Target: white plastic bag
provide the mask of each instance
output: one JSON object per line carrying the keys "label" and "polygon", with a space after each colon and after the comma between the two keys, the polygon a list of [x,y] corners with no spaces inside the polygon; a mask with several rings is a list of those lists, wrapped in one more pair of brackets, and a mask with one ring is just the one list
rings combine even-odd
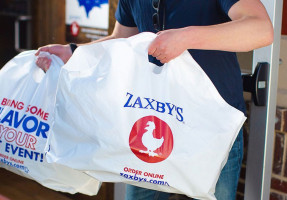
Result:
{"label": "white plastic bag", "polygon": [[73,193],[79,192],[90,195],[96,195],[100,186],[100,182],[84,173],[75,170],[58,164],[48,164],[45,158],[44,149],[53,119],[52,113],[54,108],[56,89],[60,69],[63,63],[57,56],[50,55],[52,62],[51,67],[46,74],[39,68],[35,64],[35,51],[27,51],[17,55],[4,66],[0,73],[0,166],[19,175],[32,179],[49,188],[59,191]]}
{"label": "white plastic bag", "polygon": [[52,133],[47,143],[47,160],[68,166],[75,169],[82,170],[99,180],[105,182],[123,182],[143,187],[167,192],[180,193],[199,199],[215,199],[214,194],[215,186],[221,170],[226,162],[229,151],[245,119],[244,114],[227,104],[222,98],[207,76],[187,51],[161,68],[148,62],[147,47],[157,35],[150,33],[142,33],[127,39],[118,39],[86,46],[79,47],[69,61],[61,70],[56,100],[55,123],[52,129]]}

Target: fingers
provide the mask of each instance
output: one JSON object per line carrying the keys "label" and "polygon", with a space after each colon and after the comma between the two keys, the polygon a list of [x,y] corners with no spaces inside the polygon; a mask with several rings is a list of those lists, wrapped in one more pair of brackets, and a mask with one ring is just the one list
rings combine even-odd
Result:
{"label": "fingers", "polygon": [[164,55],[158,55],[160,56],[156,56],[157,61],[158,59],[161,63],[165,63],[167,62],[164,62],[168,60],[166,56]]}
{"label": "fingers", "polygon": [[149,47],[148,50],[148,54],[153,56],[156,57],[154,54],[155,54],[157,49],[156,46],[155,42],[152,42]]}
{"label": "fingers", "polygon": [[40,47],[35,54],[35,56],[38,56],[39,55],[41,51],[49,52],[49,46],[43,46],[45,47]]}
{"label": "fingers", "polygon": [[159,36],[162,32],[159,32],[157,33],[158,37],[156,37],[150,45],[148,49],[148,54],[154,57],[162,63],[166,63],[172,59],[169,58],[169,54],[167,53],[167,49],[165,48],[165,44]]}
{"label": "fingers", "polygon": [[168,63],[171,59],[165,55],[163,54],[156,54],[156,53],[152,55],[154,57],[162,63],[165,64],[163,63]]}
{"label": "fingers", "polygon": [[151,49],[151,51],[149,48],[149,55],[152,55],[154,57],[162,63],[164,64],[165,63],[169,62],[171,60],[168,56],[168,55],[163,52],[165,51],[160,52],[160,50],[156,49],[155,50]]}
{"label": "fingers", "polygon": [[166,57],[158,57],[160,58],[156,57],[156,59],[160,61],[160,62],[164,64],[170,62],[168,61],[172,60]]}
{"label": "fingers", "polygon": [[42,57],[38,56],[36,60],[36,65],[40,68],[46,72],[50,67],[51,63],[51,59],[50,59],[46,57]]}

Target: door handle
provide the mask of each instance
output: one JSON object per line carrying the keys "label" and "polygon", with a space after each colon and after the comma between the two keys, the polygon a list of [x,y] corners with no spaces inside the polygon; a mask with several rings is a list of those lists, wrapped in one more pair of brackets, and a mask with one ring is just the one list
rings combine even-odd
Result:
{"label": "door handle", "polygon": [[[15,38],[15,50],[19,52],[21,52],[26,50],[28,49],[22,49],[20,46],[21,43],[20,38],[21,31],[20,30],[20,22],[25,21],[31,21],[32,17],[30,17],[32,16],[22,15],[17,17],[14,23],[15,31],[14,40]],[[31,37],[30,36],[30,34],[28,33],[27,37]],[[28,43],[30,39],[28,38]],[[30,31],[29,29],[28,32]]]}
{"label": "door handle", "polygon": [[269,67],[269,63],[265,62],[259,62],[257,65],[253,74],[244,74],[242,75],[243,85],[243,90],[246,92],[250,92],[252,95],[254,102],[255,106],[265,106],[266,104],[267,99],[268,73]]}

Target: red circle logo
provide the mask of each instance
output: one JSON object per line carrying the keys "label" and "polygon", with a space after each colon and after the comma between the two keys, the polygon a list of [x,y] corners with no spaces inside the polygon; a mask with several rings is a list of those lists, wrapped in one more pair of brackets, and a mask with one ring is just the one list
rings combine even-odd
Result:
{"label": "red circle logo", "polygon": [[78,36],[80,28],[77,22],[72,22],[71,26],[70,24],[70,29],[72,36],[76,36],[74,37]]}
{"label": "red circle logo", "polygon": [[151,163],[155,163],[160,162],[164,160],[171,154],[173,147],[173,137],[172,132],[168,124],[162,120],[154,116],[146,116],[136,121],[132,128],[129,139],[129,144],[132,151],[138,158],[145,162]]}

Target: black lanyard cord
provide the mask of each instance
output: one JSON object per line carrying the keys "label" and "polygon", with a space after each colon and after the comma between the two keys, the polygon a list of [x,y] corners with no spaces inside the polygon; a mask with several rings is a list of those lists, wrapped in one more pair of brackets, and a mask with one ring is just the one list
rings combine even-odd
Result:
{"label": "black lanyard cord", "polygon": [[163,19],[162,30],[165,30],[166,16],[166,9],[165,0],[162,0],[163,6],[162,5],[163,13]]}

